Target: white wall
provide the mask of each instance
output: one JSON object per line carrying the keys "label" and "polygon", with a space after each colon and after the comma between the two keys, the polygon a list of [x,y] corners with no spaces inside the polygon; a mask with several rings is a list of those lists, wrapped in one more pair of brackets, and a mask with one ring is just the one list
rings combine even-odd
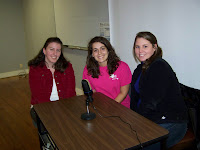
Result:
{"label": "white wall", "polygon": [[143,31],[150,31],[157,37],[158,43],[163,50],[164,55],[163,58],[167,60],[174,70],[175,71],[180,82],[186,85],[196,88],[200,89],[200,70],[199,47],[200,23],[200,0],[166,0],[168,1],[160,0],[109,0],[109,15],[111,35],[111,42],[122,60],[128,63],[133,72],[137,65],[134,60],[132,53],[132,49],[134,40],[136,33]]}

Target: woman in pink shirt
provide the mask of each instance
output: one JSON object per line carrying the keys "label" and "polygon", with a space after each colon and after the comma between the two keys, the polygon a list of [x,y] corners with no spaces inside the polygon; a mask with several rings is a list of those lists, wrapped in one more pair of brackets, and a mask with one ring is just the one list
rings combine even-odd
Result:
{"label": "woman in pink shirt", "polygon": [[129,85],[131,82],[132,75],[129,67],[125,62],[121,61],[120,60],[120,59],[116,54],[114,49],[110,43],[106,38],[102,37],[95,37],[89,42],[88,47],[88,53],[86,65],[83,72],[83,79],[87,79],[90,83],[91,87],[94,92],[100,92],[113,99],[117,102],[129,108],[130,108],[130,98],[128,95]]}

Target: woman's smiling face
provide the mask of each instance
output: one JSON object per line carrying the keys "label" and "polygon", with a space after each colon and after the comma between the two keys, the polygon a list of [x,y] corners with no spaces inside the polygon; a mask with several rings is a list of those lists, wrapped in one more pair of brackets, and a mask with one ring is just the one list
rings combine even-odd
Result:
{"label": "woman's smiling face", "polygon": [[105,45],[99,42],[96,42],[92,44],[92,55],[97,62],[98,62],[100,66],[107,66],[107,61],[109,53],[108,50]]}
{"label": "woman's smiling face", "polygon": [[139,60],[142,62],[144,62],[151,57],[154,53],[157,47],[156,43],[154,46],[150,43],[151,42],[143,38],[137,38],[135,44],[134,50],[137,58]]}
{"label": "woman's smiling face", "polygon": [[54,42],[53,42],[49,44],[46,48],[47,49],[43,48],[43,52],[45,55],[45,60],[48,64],[53,66],[57,61],[59,58],[61,54],[61,44]]}

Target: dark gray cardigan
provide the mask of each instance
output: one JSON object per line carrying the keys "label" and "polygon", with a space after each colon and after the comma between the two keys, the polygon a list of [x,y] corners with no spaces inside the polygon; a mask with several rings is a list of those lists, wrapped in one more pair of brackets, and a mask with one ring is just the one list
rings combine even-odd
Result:
{"label": "dark gray cardigan", "polygon": [[[182,97],[178,80],[175,73],[174,72],[170,66],[165,60],[161,58],[157,58],[154,62],[153,61],[147,70],[146,70],[145,74],[142,74],[140,78],[139,87],[140,93],[138,94],[135,89],[134,85],[142,70],[142,64],[139,64],[136,69],[135,69],[132,77],[131,90],[131,101],[130,108],[138,113],[151,120],[157,123],[164,123],[183,122],[187,122],[187,109],[184,101]],[[140,103],[139,107],[137,107],[137,103],[139,99],[141,99],[141,103]]]}

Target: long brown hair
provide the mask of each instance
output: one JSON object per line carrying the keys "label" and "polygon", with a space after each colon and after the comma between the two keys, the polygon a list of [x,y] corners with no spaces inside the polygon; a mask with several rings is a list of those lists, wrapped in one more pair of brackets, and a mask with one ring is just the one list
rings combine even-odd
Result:
{"label": "long brown hair", "polygon": [[34,67],[38,66],[43,67],[45,64],[45,56],[43,52],[43,48],[45,48],[46,49],[49,44],[53,42],[55,42],[61,45],[61,54],[59,58],[55,64],[54,65],[55,70],[57,70],[61,72],[64,72],[68,65],[68,61],[65,58],[62,51],[64,50],[62,50],[63,48],[63,44],[61,40],[57,37],[51,37],[47,39],[43,47],[35,57],[28,62],[28,66],[36,66]]}
{"label": "long brown hair", "polygon": [[88,44],[88,54],[86,63],[88,71],[88,74],[92,76],[94,78],[98,78],[100,74],[99,65],[97,61],[92,56],[93,49],[92,48],[93,43],[98,42],[102,43],[103,44],[104,44],[107,49],[109,54],[108,53],[108,58],[107,63],[108,71],[109,75],[113,74],[117,69],[118,68],[120,59],[116,54],[114,49],[110,43],[106,38],[98,36],[97,36],[93,38],[92,38]]}
{"label": "long brown hair", "polygon": [[133,49],[134,53],[133,51],[135,61],[137,62],[138,60],[137,56],[136,58],[135,48],[135,44],[137,39],[139,38],[143,38],[147,40],[151,43],[154,48],[156,43],[157,47],[156,50],[155,50],[153,55],[148,59],[146,60],[142,66],[142,72],[144,73],[150,65],[156,58],[161,57],[162,59],[162,54],[163,54],[162,50],[158,45],[158,43],[156,37],[150,32],[141,32],[137,33],[137,34],[135,38]]}

